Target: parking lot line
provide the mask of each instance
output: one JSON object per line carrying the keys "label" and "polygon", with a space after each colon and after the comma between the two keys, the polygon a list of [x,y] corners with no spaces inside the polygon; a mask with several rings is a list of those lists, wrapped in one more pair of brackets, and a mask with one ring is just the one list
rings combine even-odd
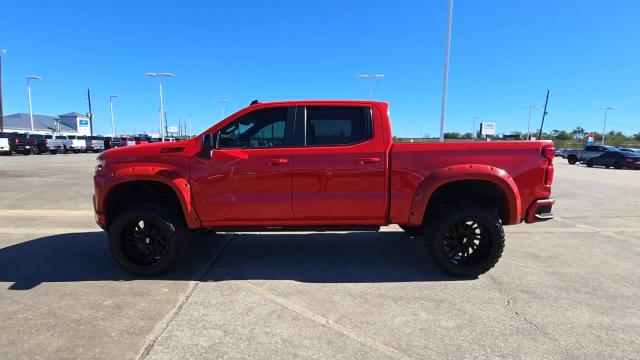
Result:
{"label": "parking lot line", "polygon": [[94,211],[80,210],[54,210],[32,209],[0,209],[0,216],[5,216],[20,217],[27,216],[50,217],[94,217]]}

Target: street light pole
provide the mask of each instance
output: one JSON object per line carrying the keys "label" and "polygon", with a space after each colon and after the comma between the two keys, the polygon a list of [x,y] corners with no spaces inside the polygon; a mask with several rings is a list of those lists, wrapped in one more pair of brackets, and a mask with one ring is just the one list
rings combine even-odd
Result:
{"label": "street light pole", "polygon": [[109,97],[110,107],[110,111],[112,127],[112,136],[116,137],[114,121],[113,104],[113,99],[115,99],[119,97],[118,95],[112,95]]}
{"label": "street light pole", "polygon": [[165,130],[164,132],[165,124],[164,110],[163,99],[163,91],[162,78],[170,78],[175,76],[171,73],[165,73],[147,73],[144,75],[151,77],[155,77],[159,79],[160,106],[160,130],[162,141],[163,143],[165,140]]}
{"label": "street light pole", "polygon": [[191,137],[192,133],[192,114],[194,113],[189,113],[188,116],[188,120],[189,124],[188,125],[189,129],[189,133],[188,136]]}
{"label": "street light pole", "polygon": [[4,120],[3,111],[2,92],[2,59],[7,50],[4,49],[0,49],[0,132],[4,132]]}
{"label": "street light pole", "polygon": [[480,118],[479,116],[472,116],[473,120],[473,122],[472,135],[475,140],[476,137],[476,120]]}
{"label": "street light pole", "polygon": [[34,132],[33,114],[32,109],[32,102],[30,86],[30,80],[40,80],[41,78],[42,77],[31,75],[27,77],[27,89],[29,105],[30,123],[31,132]]}
{"label": "street light pole", "polygon": [[601,110],[604,110],[604,117],[603,130],[602,134],[601,145],[603,145],[604,147],[605,141],[605,136],[606,128],[607,116],[608,110],[612,110],[617,108],[616,107],[604,106],[605,107],[600,107]]}
{"label": "street light pole", "polygon": [[224,99],[215,99],[217,100],[212,100],[216,103],[222,104],[221,105],[221,119],[224,119],[225,115],[225,107],[228,107],[228,103],[232,100]]}
{"label": "street light pole", "polygon": [[383,79],[385,75],[381,74],[359,74],[356,76],[360,79],[365,79],[369,81],[369,99],[373,99],[373,80],[378,79]]}
{"label": "street light pole", "polygon": [[527,140],[531,140],[531,133],[530,129],[532,110],[533,108],[537,108],[539,106],[537,105],[528,105],[529,111],[528,121],[527,134]]}
{"label": "street light pole", "polygon": [[448,15],[445,48],[444,74],[443,79],[443,86],[441,107],[440,126],[440,142],[444,142],[444,129],[446,109],[446,103],[448,80],[449,61],[450,55],[451,30],[452,28],[452,18],[453,0],[448,0]]}

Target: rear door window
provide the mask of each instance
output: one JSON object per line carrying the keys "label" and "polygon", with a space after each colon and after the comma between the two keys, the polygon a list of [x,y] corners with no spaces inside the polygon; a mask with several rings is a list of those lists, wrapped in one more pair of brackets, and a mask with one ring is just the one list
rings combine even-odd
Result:
{"label": "rear door window", "polygon": [[372,135],[371,113],[369,107],[337,106],[308,106],[306,109],[306,120],[304,124],[305,146],[335,146],[356,144],[370,139]]}

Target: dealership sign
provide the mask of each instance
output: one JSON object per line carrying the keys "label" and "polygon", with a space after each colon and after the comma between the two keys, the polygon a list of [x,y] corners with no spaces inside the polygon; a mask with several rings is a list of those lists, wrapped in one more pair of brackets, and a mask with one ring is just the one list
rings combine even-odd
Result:
{"label": "dealership sign", "polygon": [[483,122],[481,123],[480,124],[480,131],[482,135],[495,135],[496,133],[496,124],[494,123],[489,123]]}

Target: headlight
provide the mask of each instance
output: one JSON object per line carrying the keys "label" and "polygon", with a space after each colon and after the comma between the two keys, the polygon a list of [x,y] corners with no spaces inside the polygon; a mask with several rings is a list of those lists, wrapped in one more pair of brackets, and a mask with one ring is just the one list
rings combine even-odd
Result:
{"label": "headlight", "polygon": [[97,172],[101,170],[102,170],[105,165],[105,160],[99,157],[95,160],[97,160],[97,164],[95,170]]}

